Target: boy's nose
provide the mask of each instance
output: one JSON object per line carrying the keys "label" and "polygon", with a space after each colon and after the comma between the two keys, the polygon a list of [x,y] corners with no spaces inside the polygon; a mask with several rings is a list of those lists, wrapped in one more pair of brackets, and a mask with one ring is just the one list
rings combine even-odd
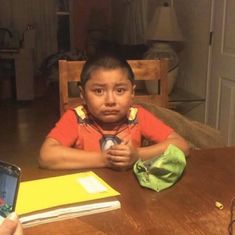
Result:
{"label": "boy's nose", "polygon": [[111,105],[115,104],[115,97],[113,93],[114,92],[109,92],[106,94],[106,98],[105,102],[107,105]]}

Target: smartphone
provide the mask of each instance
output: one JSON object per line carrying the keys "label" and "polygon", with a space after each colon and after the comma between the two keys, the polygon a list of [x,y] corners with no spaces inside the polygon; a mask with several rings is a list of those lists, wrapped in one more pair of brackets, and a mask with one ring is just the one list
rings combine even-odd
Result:
{"label": "smartphone", "polygon": [[0,216],[4,217],[4,218],[8,216],[11,212],[15,210],[15,208],[20,179],[21,173],[21,169],[17,166],[8,162],[0,161]]}

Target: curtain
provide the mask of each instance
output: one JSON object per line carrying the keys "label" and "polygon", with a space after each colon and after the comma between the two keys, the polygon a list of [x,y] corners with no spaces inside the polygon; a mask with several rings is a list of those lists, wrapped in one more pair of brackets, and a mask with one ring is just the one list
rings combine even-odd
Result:
{"label": "curtain", "polygon": [[28,25],[32,25],[35,30],[36,34],[35,41],[35,60],[36,68],[38,68],[44,59],[48,56],[56,52],[57,52],[57,29],[56,6],[56,0],[0,0],[0,27],[4,27],[18,33],[18,38],[22,39],[24,31],[26,30]]}
{"label": "curtain", "polygon": [[81,51],[83,52],[87,50],[87,45],[89,38],[89,31],[96,30],[102,32],[102,30],[109,30],[111,25],[112,18],[111,7],[111,0],[74,0],[72,9],[73,21],[74,42],[74,46],[77,51]]}
{"label": "curtain", "polygon": [[141,44],[145,42],[145,34],[147,22],[147,8],[148,0],[122,0],[123,4],[123,32],[122,43],[125,44],[131,44],[129,45],[137,44]]}

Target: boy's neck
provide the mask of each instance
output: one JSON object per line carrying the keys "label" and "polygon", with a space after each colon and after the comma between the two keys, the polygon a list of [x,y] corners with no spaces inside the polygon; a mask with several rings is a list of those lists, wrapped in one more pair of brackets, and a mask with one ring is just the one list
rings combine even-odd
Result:
{"label": "boy's neck", "polygon": [[105,123],[100,121],[93,117],[94,118],[92,118],[95,122],[101,129],[109,131],[109,130],[112,131],[119,129],[121,126],[127,123],[126,120],[126,118],[123,119],[117,122],[111,123]]}

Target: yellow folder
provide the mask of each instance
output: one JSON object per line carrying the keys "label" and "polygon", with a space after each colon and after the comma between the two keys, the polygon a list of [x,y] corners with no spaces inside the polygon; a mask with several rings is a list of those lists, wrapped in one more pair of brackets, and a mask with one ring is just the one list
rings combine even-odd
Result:
{"label": "yellow folder", "polygon": [[60,206],[89,201],[106,198],[118,195],[121,195],[93,172],[89,171],[90,172],[85,172],[54,177],[30,181],[22,182],[21,181],[20,185],[16,207],[16,212],[20,215]]}

